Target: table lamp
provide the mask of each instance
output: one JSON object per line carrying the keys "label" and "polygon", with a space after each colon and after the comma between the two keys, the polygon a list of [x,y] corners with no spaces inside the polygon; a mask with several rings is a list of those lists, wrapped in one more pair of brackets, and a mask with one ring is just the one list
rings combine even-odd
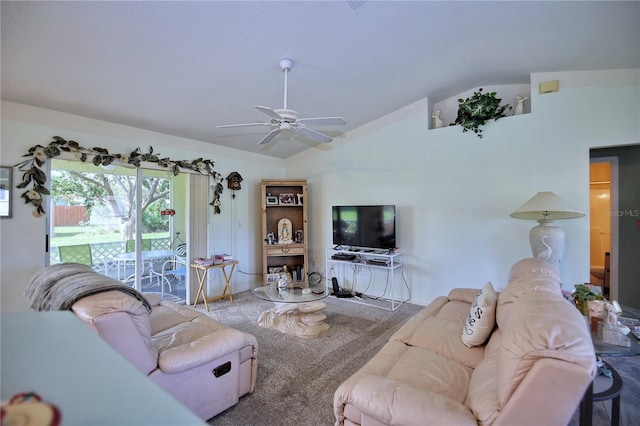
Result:
{"label": "table lamp", "polygon": [[539,224],[531,229],[529,236],[532,251],[534,257],[545,260],[553,265],[559,270],[564,244],[565,234],[563,230],[555,225],[555,220],[576,218],[584,216],[585,214],[572,208],[561,198],[553,192],[548,191],[538,193],[509,215],[517,219],[537,220]]}

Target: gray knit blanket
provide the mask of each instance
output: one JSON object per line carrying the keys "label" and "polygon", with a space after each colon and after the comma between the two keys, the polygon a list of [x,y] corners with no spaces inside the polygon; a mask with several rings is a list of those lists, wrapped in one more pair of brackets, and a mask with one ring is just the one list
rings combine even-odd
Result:
{"label": "gray knit blanket", "polygon": [[150,313],[152,308],[149,303],[141,293],[119,281],[96,272],[90,266],[74,263],[62,263],[45,267],[32,277],[25,291],[25,296],[31,300],[31,309],[37,311],[49,311],[70,310],[74,303],[84,297],[103,292],[115,290],[123,292],[141,301]]}

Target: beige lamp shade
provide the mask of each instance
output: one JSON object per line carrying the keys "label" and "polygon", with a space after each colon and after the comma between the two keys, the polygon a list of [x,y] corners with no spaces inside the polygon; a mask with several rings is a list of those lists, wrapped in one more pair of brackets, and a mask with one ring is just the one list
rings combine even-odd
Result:
{"label": "beige lamp shade", "polygon": [[529,238],[533,256],[546,261],[553,265],[559,273],[563,253],[565,237],[564,231],[554,224],[554,220],[578,218],[584,216],[585,214],[570,207],[566,202],[553,192],[548,191],[538,193],[520,207],[510,214],[511,217],[520,219],[537,220],[539,224],[530,230]]}
{"label": "beige lamp shade", "polygon": [[549,220],[570,219],[584,216],[585,214],[570,207],[564,200],[554,193],[550,191],[538,193],[509,215],[514,218],[533,220]]}

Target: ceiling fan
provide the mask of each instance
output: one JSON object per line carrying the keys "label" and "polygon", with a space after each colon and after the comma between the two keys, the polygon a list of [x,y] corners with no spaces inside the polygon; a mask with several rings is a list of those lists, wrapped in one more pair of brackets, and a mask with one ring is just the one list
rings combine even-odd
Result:
{"label": "ceiling fan", "polygon": [[249,126],[271,126],[272,130],[259,141],[259,145],[266,144],[275,138],[278,134],[284,130],[292,130],[306,137],[322,143],[328,143],[332,142],[332,138],[324,134],[311,129],[306,125],[346,125],[346,120],[341,117],[331,117],[299,118],[298,112],[287,108],[287,79],[288,73],[291,69],[293,64],[292,60],[284,58],[280,62],[280,67],[285,74],[284,79],[284,107],[281,109],[274,109],[262,106],[253,106],[258,110],[270,117],[270,122],[261,122],[241,124],[225,125],[220,125],[216,128],[248,127]]}

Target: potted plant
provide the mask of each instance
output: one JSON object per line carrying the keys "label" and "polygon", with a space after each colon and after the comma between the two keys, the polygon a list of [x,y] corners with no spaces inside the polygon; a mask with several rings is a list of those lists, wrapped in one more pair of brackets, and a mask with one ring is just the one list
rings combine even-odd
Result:
{"label": "potted plant", "polygon": [[575,289],[573,294],[574,302],[576,306],[584,316],[588,316],[588,302],[595,300],[606,300],[601,294],[594,292],[591,288],[586,285],[582,284],[576,284]]}
{"label": "potted plant", "polygon": [[496,97],[496,92],[483,93],[482,88],[479,88],[478,91],[474,91],[473,96],[463,99],[458,99],[459,105],[457,119],[450,125],[461,125],[463,128],[463,132],[472,131],[480,138],[482,138],[482,130],[480,126],[485,125],[487,121],[492,119],[496,120],[505,116],[505,111],[511,109],[511,105],[506,105],[500,106],[501,99]]}

